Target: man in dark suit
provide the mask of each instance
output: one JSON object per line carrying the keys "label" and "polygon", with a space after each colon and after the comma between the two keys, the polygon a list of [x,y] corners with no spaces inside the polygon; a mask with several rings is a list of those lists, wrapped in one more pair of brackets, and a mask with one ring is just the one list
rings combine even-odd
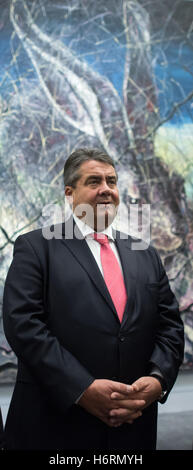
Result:
{"label": "man in dark suit", "polygon": [[[15,243],[14,256],[5,284],[4,297],[4,327],[6,336],[18,359],[18,374],[6,424],[6,449],[102,449],[107,450],[156,449],[157,401],[165,401],[175,381],[183,356],[183,326],[179,313],[177,301],[170,289],[167,277],[157,251],[150,246],[143,250],[132,250],[132,239],[112,230],[112,222],[117,212],[119,201],[116,173],[113,160],[103,152],[96,149],[78,149],[66,161],[64,169],[65,194],[71,203],[73,216],[62,225],[62,237],[53,236],[57,230],[47,237],[41,229],[19,236]],[[73,219],[73,238],[69,235]],[[101,245],[103,236],[107,247]]]}

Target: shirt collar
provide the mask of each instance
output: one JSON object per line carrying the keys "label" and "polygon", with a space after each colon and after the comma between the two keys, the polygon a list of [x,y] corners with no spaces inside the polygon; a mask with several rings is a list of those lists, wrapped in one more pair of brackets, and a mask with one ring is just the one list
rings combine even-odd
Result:
{"label": "shirt collar", "polygon": [[[93,229],[85,223],[74,214],[73,213],[73,217],[75,222],[78,227],[84,238],[88,237],[94,233],[94,229]],[[105,229],[101,232],[99,232],[109,236],[107,237],[114,241],[113,230],[112,224]],[[91,237],[89,238],[94,238],[92,237]]]}

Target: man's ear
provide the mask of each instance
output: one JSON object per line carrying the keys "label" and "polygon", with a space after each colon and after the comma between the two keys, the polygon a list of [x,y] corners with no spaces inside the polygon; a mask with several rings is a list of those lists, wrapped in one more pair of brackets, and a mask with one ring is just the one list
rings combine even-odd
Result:
{"label": "man's ear", "polygon": [[68,203],[71,208],[73,207],[73,187],[71,186],[65,186],[65,197]]}
{"label": "man's ear", "polygon": [[73,187],[71,186],[65,186],[65,195],[67,198],[67,199],[72,197],[73,193]]}

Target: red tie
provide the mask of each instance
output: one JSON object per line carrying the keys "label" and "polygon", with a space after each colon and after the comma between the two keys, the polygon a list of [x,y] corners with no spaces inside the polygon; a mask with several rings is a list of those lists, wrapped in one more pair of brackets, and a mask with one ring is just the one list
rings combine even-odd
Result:
{"label": "red tie", "polygon": [[119,263],[109,244],[108,236],[103,234],[102,235],[95,232],[94,235],[94,239],[101,244],[100,250],[101,262],[103,270],[104,278],[105,281],[110,294],[116,309],[120,322],[122,321],[124,311],[127,299],[127,295],[123,277]]}

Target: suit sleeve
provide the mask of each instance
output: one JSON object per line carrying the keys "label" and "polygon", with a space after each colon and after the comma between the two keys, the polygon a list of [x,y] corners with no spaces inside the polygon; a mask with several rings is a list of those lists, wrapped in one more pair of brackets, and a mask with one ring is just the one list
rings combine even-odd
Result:
{"label": "suit sleeve", "polygon": [[176,298],[170,287],[167,275],[161,261],[160,257],[155,249],[153,249],[153,254],[157,265],[159,269],[158,298],[158,310],[159,318],[155,344],[150,361],[150,367],[157,366],[162,374],[166,384],[167,394],[162,401],[164,403],[175,381],[181,364],[183,360],[184,350],[184,329],[182,320],[180,316],[179,306]]}
{"label": "suit sleeve", "polygon": [[47,326],[47,315],[43,303],[43,273],[39,259],[35,251],[25,235],[18,237],[15,243],[13,260],[9,270],[5,284],[3,303],[3,311],[4,329],[7,340],[18,358],[24,365],[34,379],[35,383],[39,384],[46,395],[62,412],[66,412],[68,408],[72,405],[81,394],[94,380],[92,376],[70,352],[63,347]]}

